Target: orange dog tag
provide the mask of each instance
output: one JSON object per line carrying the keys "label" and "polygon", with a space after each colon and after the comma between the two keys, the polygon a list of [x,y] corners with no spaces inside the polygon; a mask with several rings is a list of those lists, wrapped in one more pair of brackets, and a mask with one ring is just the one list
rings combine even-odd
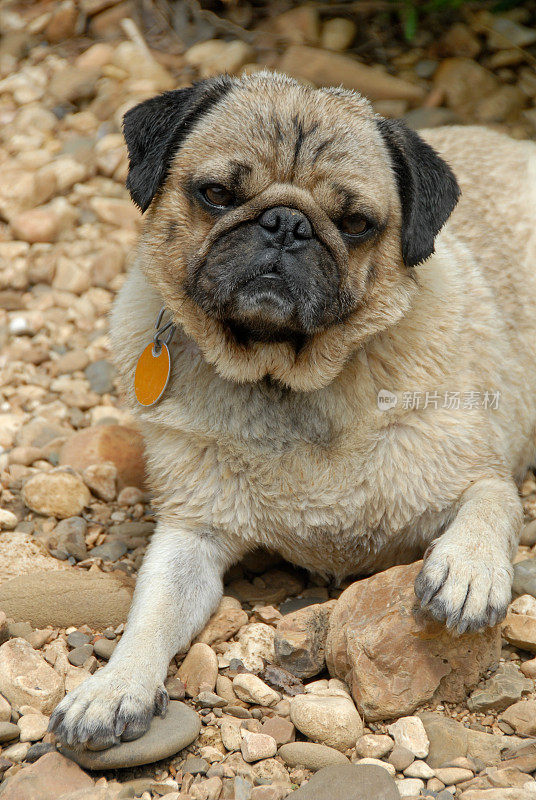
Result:
{"label": "orange dog tag", "polygon": [[[142,352],[137,363],[134,380],[135,395],[140,405],[148,407],[158,402],[165,390],[169,379],[171,368],[171,361],[168,347],[163,342],[159,347],[152,341]],[[154,354],[154,349],[158,354]]]}

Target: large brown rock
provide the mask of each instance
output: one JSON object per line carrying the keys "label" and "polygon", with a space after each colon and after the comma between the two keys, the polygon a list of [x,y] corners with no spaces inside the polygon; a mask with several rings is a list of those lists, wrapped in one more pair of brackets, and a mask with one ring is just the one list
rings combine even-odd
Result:
{"label": "large brown rock", "polygon": [[0,691],[12,706],[19,708],[24,705],[30,705],[44,714],[50,714],[59,701],[64,697],[65,687],[63,679],[25,639],[19,638],[13,638],[0,646]]}
{"label": "large brown rock", "polygon": [[69,465],[81,473],[90,465],[112,462],[117,470],[118,490],[126,486],[136,486],[144,489],[145,479],[145,469],[143,440],[138,430],[127,426],[113,425],[97,425],[77,432],[69,438],[60,451],[60,465]]}
{"label": "large brown rock", "polygon": [[76,764],[59,753],[51,752],[42,756],[34,763],[27,766],[6,781],[2,793],[2,800],[57,800],[61,798],[77,796],[75,793],[94,786],[94,780]]}
{"label": "large brown rock", "polygon": [[418,606],[413,587],[422,562],[409,565],[398,566],[351,585],[339,598],[331,616],[326,647],[326,661],[330,673],[346,682],[350,687],[358,709],[367,720],[378,720],[410,714],[420,705],[430,700],[456,702],[463,700],[491,664],[498,662],[500,651],[500,625],[484,632],[459,635],[452,634],[444,626],[429,619]]}
{"label": "large brown rock", "polygon": [[328,629],[329,618],[336,601],[329,602],[311,605],[286,615],[278,622],[274,642],[276,662],[285,669],[300,678],[307,678],[319,674],[325,667],[325,646]]}
{"label": "large brown rock", "polygon": [[88,572],[72,568],[53,572],[40,572],[18,576],[0,585],[0,607],[8,617],[18,621],[28,621],[36,628],[78,626],[86,624],[95,629],[103,629],[110,626],[114,627],[125,622],[131,602],[134,580],[118,570],[111,573]]}
{"label": "large brown rock", "polygon": [[341,85],[349,89],[353,89],[373,100],[396,99],[418,102],[424,98],[424,92],[421,87],[367,66],[350,57],[317,48],[298,45],[293,45],[287,49],[279,63],[279,70],[293,77],[306,80],[320,86]]}

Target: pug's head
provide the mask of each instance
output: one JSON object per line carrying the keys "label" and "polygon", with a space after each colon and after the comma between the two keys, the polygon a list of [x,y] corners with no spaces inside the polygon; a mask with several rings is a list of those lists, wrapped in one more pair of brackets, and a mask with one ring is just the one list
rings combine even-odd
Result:
{"label": "pug's head", "polygon": [[459,191],[454,175],[432,148],[400,122],[377,117],[366,100],[344,89],[312,89],[280,75],[265,72],[241,78],[221,77],[150,99],[128,111],[123,124],[131,164],[127,182],[133,200],[147,215],[140,246],[141,266],[180,326],[196,341],[204,356],[224,377],[238,381],[256,381],[268,375],[297,390],[312,390],[329,384],[351,354],[364,340],[400,319],[408,310],[415,287],[413,268],[433,253],[435,237],[456,204]]}

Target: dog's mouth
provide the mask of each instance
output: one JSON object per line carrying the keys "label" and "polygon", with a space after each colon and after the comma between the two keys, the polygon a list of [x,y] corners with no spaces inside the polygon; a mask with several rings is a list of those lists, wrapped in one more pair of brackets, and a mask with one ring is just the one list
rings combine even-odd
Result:
{"label": "dog's mouth", "polygon": [[262,341],[266,342],[289,341],[301,344],[305,334],[301,329],[296,300],[283,276],[274,272],[268,272],[248,280],[240,289],[235,292],[222,320],[238,341],[245,343],[249,341]]}
{"label": "dog's mouth", "polygon": [[226,316],[226,322],[238,324],[243,330],[249,328],[253,335],[269,336],[296,329],[298,325],[296,317],[296,301],[284,277],[276,272],[271,271],[254,277],[246,281],[232,296]]}
{"label": "dog's mouth", "polygon": [[[192,269],[187,289],[190,296],[205,312],[220,322],[241,341],[251,340],[269,342],[287,341],[299,343],[341,318],[339,275],[337,266],[329,250],[313,233],[311,228],[294,230],[296,224],[293,209],[274,209],[275,218],[265,215],[259,220],[241,224],[222,235],[212,246],[201,264]],[[301,223],[307,218],[296,213],[297,222]]]}

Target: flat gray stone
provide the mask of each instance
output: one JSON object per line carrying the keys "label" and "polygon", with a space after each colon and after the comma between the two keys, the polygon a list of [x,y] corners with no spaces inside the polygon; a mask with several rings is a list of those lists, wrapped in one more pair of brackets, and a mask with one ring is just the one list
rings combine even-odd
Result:
{"label": "flat gray stone", "polygon": [[154,522],[126,521],[128,522],[119,523],[112,525],[109,530],[109,536],[114,538],[125,539],[129,539],[133,537],[148,537],[154,532],[155,526]]}
{"label": "flat gray stone", "polygon": [[87,532],[87,523],[82,517],[70,517],[60,521],[54,530],[53,535],[57,542],[57,550],[64,552],[68,555],[74,557],[77,561],[84,560],[87,556],[87,549],[85,540],[85,536]]}
{"label": "flat gray stone", "polygon": [[291,742],[280,747],[277,754],[282,758],[286,765],[290,767],[298,767],[300,766],[315,772],[328,766],[339,765],[349,765],[349,760],[345,755],[336,749],[320,744],[309,742]]}
{"label": "flat gray stone", "polygon": [[205,759],[199,757],[191,756],[186,759],[186,760],[182,768],[183,772],[188,773],[194,775],[202,774],[206,774],[208,770],[210,765]]}
{"label": "flat gray stone", "polygon": [[523,675],[517,665],[512,663],[505,663],[500,665],[492,677],[487,680],[482,688],[475,690],[471,695],[468,701],[468,707],[471,711],[482,712],[489,710],[503,711],[521,698],[524,693],[532,691],[534,687],[534,682]]}
{"label": "flat gray stone", "polygon": [[298,598],[294,597],[286,600],[280,605],[279,610],[282,615],[286,615],[309,606],[321,603],[326,602],[326,599],[322,597],[306,597]]}
{"label": "flat gray stone", "polygon": [[102,638],[95,641],[93,648],[94,654],[99,657],[108,660],[111,656],[117,644],[117,641],[104,638]]}
{"label": "flat gray stone", "polygon": [[397,787],[393,779],[384,768],[372,765],[341,765],[325,767],[318,772],[304,785],[290,795],[295,800],[400,800],[400,795]]}
{"label": "flat gray stone", "polygon": [[131,767],[155,762],[173,755],[192,743],[199,734],[201,723],[197,714],[191,708],[177,701],[171,701],[165,718],[154,717],[148,731],[141,737],[135,740],[121,743],[106,750],[96,751],[84,750],[76,751],[64,746],[60,748],[61,753],[86,769],[103,770]]}
{"label": "flat gray stone", "polygon": [[67,644],[73,649],[90,643],[90,637],[86,634],[78,630],[71,633],[67,636]]}
{"label": "flat gray stone", "polygon": [[81,667],[84,663],[93,653],[93,647],[90,642],[76,647],[68,653],[68,659],[71,664],[76,667]]}
{"label": "flat gray stone", "polygon": [[99,394],[109,393],[113,391],[114,387],[114,380],[116,373],[114,365],[105,359],[102,359],[89,364],[85,370],[85,375],[90,384],[90,388],[95,392]]}
{"label": "flat gray stone", "polygon": [[18,738],[20,734],[20,731],[17,725],[10,722],[0,722],[0,743],[4,743]]}
{"label": "flat gray stone", "polygon": [[467,757],[481,762],[486,766],[497,766],[501,764],[501,753],[506,749],[511,749],[529,742],[518,737],[486,733],[465,727],[462,723],[435,712],[420,712],[418,715],[423,722],[430,744],[429,753],[426,759],[427,764],[433,769],[441,767],[460,757]]}
{"label": "flat gray stone", "polygon": [[103,544],[94,548],[90,552],[90,556],[95,558],[99,557],[105,561],[116,561],[127,553],[127,545],[122,541],[116,540],[106,542]]}
{"label": "flat gray stone", "polygon": [[29,763],[33,763],[39,759],[42,756],[49,752],[56,752],[56,744],[41,742],[37,742],[32,744],[27,752],[24,760]]}

